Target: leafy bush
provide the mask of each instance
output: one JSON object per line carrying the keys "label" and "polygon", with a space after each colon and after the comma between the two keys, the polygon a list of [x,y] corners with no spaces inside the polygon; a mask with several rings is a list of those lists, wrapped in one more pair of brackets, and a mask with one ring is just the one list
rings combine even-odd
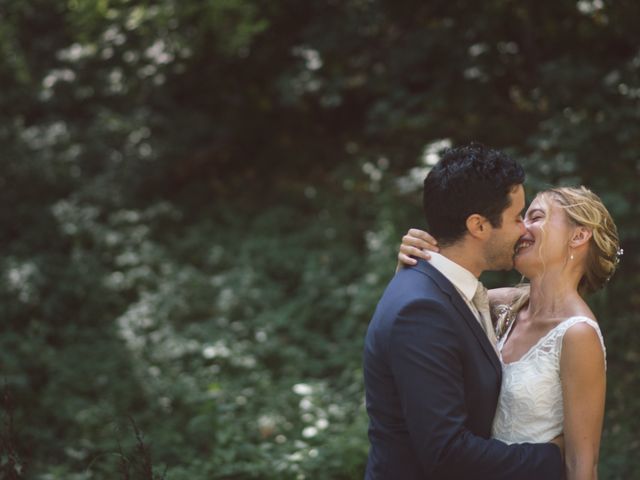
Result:
{"label": "leafy bush", "polygon": [[[545,2],[533,9],[496,1],[469,4],[422,2],[257,2],[253,0],[129,2],[125,0],[50,2],[5,1],[0,36],[0,141],[3,148],[0,171],[0,371],[13,398],[12,431],[3,431],[0,468],[33,479],[109,479],[157,476],[169,479],[285,478],[361,479],[368,449],[361,372],[362,343],[368,320],[392,272],[401,233],[421,223],[419,191],[423,177],[443,146],[477,140],[505,149],[525,165],[530,193],[549,184],[585,183],[599,192],[617,220],[625,252],[621,268],[606,291],[592,299],[608,345],[608,395],[600,474],[603,479],[631,478],[638,473],[638,314],[639,310],[637,164],[638,152],[638,6],[627,2]],[[488,285],[518,280],[511,275],[487,275]]]}

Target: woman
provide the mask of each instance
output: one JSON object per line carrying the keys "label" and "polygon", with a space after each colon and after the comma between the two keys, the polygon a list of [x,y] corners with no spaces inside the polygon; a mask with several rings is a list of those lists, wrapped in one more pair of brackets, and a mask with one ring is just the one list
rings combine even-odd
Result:
{"label": "woman", "polygon": [[[584,187],[576,188],[555,188],[540,193],[531,204],[525,215],[526,232],[515,247],[514,266],[530,283],[525,286],[495,289],[489,292],[492,314],[499,340],[497,345],[503,367],[502,388],[493,425],[493,436],[508,443],[548,442],[559,434],[564,433],[566,475],[568,480],[597,479],[598,455],[604,410],[605,392],[605,347],[595,317],[583,297],[605,285],[615,270],[620,253],[617,230],[609,213],[596,195]],[[438,251],[434,239],[425,232],[412,229],[403,239],[398,258],[400,264],[412,265],[417,262],[411,256],[429,259],[429,254],[422,249]]]}

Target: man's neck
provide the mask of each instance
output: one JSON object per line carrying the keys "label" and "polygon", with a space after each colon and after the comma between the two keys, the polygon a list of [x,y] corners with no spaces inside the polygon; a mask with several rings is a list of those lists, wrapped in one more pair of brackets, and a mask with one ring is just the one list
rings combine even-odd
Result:
{"label": "man's neck", "polygon": [[477,254],[464,242],[460,242],[444,247],[440,247],[439,253],[445,257],[471,272],[477,279],[485,269],[481,254]]}

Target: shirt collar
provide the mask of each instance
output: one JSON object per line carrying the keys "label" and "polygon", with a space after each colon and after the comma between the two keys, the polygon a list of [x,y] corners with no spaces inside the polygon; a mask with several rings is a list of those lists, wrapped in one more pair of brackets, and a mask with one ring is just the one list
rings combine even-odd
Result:
{"label": "shirt collar", "polygon": [[428,252],[431,256],[430,263],[446,277],[464,296],[471,303],[477,289],[479,281],[472,273],[463,267],[444,256],[435,252]]}

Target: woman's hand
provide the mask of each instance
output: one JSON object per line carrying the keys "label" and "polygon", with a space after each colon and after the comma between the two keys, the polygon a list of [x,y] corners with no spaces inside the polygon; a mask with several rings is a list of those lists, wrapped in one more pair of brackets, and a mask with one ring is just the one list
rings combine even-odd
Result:
{"label": "woman's hand", "polygon": [[404,265],[415,265],[418,261],[414,257],[422,258],[428,261],[431,257],[428,251],[439,252],[436,239],[426,232],[422,230],[412,228],[403,236],[398,255],[398,263],[396,271],[400,270]]}

